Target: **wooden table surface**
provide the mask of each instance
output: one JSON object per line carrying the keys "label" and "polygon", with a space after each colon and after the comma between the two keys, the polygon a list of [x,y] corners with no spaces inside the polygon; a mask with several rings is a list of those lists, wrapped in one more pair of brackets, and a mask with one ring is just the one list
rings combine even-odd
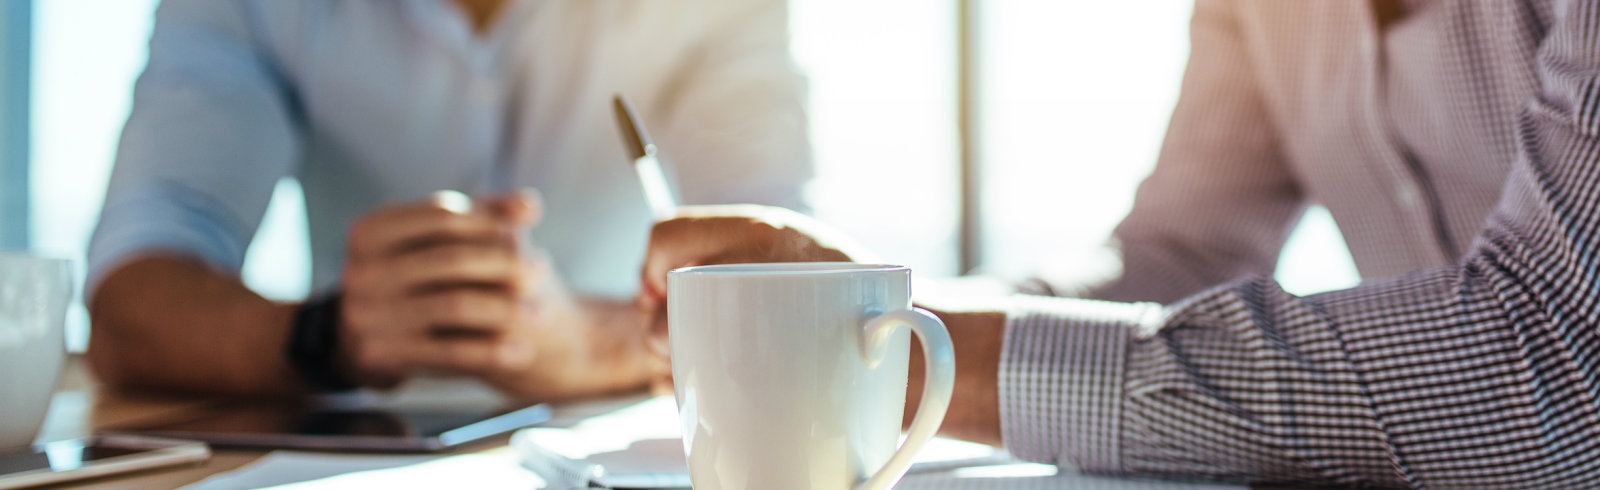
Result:
{"label": "wooden table surface", "polygon": [[[182,416],[206,409],[217,404],[220,400],[152,395],[128,395],[109,393],[98,390],[80,356],[71,356],[53,398],[49,414],[38,440],[51,441],[90,436],[96,428]],[[213,474],[234,469],[265,455],[266,451],[214,450],[212,458],[199,465],[172,467],[91,480],[55,488],[86,489],[173,489],[199,480]]]}

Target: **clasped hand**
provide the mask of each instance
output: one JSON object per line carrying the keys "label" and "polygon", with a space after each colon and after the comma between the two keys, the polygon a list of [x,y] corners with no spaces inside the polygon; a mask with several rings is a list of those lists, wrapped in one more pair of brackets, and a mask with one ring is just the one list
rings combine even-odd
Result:
{"label": "clasped hand", "polygon": [[340,343],[344,370],[364,386],[390,387],[421,369],[473,375],[511,396],[534,400],[554,400],[642,387],[650,361],[645,356],[645,323],[636,311],[574,296],[564,285],[545,253],[525,237],[541,215],[537,196],[529,191],[474,200],[448,190],[423,201],[380,209],[361,218],[351,229],[342,285],[344,295]]}

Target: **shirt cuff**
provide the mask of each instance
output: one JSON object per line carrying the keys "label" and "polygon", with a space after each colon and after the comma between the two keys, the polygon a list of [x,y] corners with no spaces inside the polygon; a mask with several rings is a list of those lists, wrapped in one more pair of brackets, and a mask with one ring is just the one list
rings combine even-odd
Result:
{"label": "shirt cuff", "polygon": [[1088,300],[1017,296],[1008,314],[998,380],[1002,436],[1005,446],[1015,456],[1025,460],[1077,467],[1083,471],[1120,472],[1120,429],[1126,349],[1142,325],[1155,325],[1161,311],[1160,305],[1145,303],[1113,303]]}

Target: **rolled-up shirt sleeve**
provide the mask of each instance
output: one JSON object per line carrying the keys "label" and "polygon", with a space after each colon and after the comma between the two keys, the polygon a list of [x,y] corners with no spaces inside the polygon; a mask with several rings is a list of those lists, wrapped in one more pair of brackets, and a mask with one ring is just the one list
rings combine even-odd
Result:
{"label": "rolled-up shirt sleeve", "polygon": [[167,0],[157,10],[148,63],[136,84],[130,116],[123,131],[104,205],[88,251],[88,291],[91,295],[103,278],[130,258],[157,251],[193,257],[221,270],[237,273],[277,181],[290,173],[299,152],[300,138],[285,78],[265,49],[249,1]]}
{"label": "rolled-up shirt sleeve", "polygon": [[1351,289],[1306,296],[1290,295],[1268,279],[1245,279],[1223,284],[1164,307],[1085,308],[1086,300],[1038,298],[1011,311],[1000,377],[1003,438],[1017,455],[1033,460],[1074,465],[1088,471],[1411,488],[1579,488],[1600,482],[1600,397],[1600,333],[1600,291],[1600,101],[1600,3],[1557,1],[1538,51],[1540,91],[1523,109],[1516,128],[1521,148],[1499,202],[1463,259],[1453,265],[1365,283]]}

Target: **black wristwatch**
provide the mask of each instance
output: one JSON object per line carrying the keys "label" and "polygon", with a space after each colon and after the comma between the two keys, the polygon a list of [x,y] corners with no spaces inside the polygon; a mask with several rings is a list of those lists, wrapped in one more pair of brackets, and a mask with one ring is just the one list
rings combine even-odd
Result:
{"label": "black wristwatch", "polygon": [[341,320],[341,294],[336,292],[318,299],[309,300],[302,304],[295,313],[286,351],[288,361],[304,382],[318,392],[335,392],[352,390],[359,387],[340,367],[339,328]]}

